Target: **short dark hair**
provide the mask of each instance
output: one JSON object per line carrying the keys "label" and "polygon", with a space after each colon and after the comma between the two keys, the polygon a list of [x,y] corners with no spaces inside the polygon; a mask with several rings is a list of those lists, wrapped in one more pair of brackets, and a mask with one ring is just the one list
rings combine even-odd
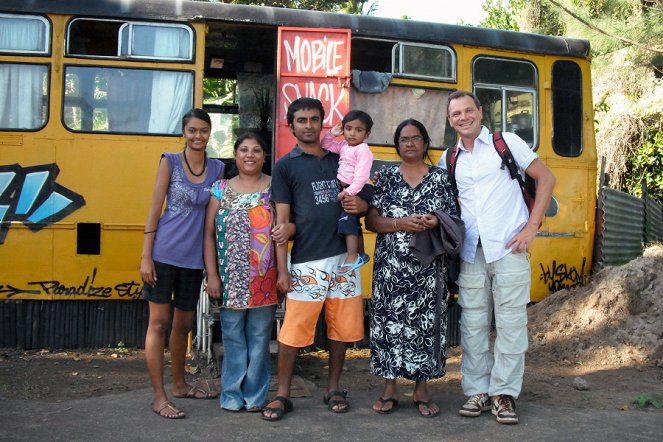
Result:
{"label": "short dark hair", "polygon": [[267,148],[266,144],[264,140],[260,135],[252,131],[248,131],[241,134],[234,143],[233,150],[235,153],[240,145],[247,139],[254,140],[259,144],[263,152],[267,154]]}
{"label": "short dark hair", "polygon": [[185,127],[192,118],[196,118],[205,121],[210,127],[212,126],[211,119],[209,115],[205,110],[198,108],[194,108],[185,113],[182,119],[182,132],[184,132]]}
{"label": "short dark hair", "polygon": [[462,90],[458,90],[450,94],[448,98],[447,107],[446,112],[447,110],[447,118],[449,115],[450,101],[461,98],[466,96],[472,98],[478,110],[481,108],[481,102],[475,94],[471,92]]}
{"label": "short dark hair", "polygon": [[366,131],[371,131],[373,125],[373,121],[369,114],[363,111],[359,110],[351,110],[343,117],[342,122],[342,126],[351,121],[358,120],[363,123],[366,127]]}
{"label": "short dark hair", "polygon": [[287,110],[287,122],[289,126],[293,124],[295,112],[305,109],[315,109],[319,110],[320,114],[321,120],[324,120],[325,111],[323,106],[320,100],[312,98],[306,97],[301,97],[296,100],[292,102],[289,106]]}

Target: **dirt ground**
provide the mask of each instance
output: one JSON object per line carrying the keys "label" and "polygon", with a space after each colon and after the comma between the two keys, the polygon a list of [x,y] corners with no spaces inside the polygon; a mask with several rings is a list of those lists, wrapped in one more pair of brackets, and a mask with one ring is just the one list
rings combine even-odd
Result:
{"label": "dirt ground", "polygon": [[[663,247],[655,246],[646,250],[643,256],[623,266],[604,269],[596,275],[587,286],[558,292],[529,308],[529,325],[530,345],[521,400],[546,404],[591,409],[621,409],[663,413],[663,264]],[[0,397],[51,402],[118,393],[149,386],[143,351],[120,347],[93,351],[22,351],[0,348]],[[361,348],[349,350],[342,385],[352,391],[366,391],[370,394],[379,395],[382,382],[369,373],[369,350]],[[324,350],[301,354],[295,372],[303,379],[318,385],[325,385],[328,355]],[[447,357],[447,376],[431,383],[432,392],[461,396],[460,377],[460,348],[450,348]],[[187,370],[192,381],[204,377],[209,368],[191,358]],[[400,390],[402,396],[409,396],[413,384],[402,380]],[[586,385],[577,385],[577,377],[585,381]]]}

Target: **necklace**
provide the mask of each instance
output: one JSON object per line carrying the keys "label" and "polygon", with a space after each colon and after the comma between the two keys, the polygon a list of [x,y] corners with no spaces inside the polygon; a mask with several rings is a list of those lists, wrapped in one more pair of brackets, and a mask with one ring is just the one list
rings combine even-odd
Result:
{"label": "necklace", "polygon": [[[235,178],[240,187],[242,188],[240,193],[252,194],[257,192],[261,190],[263,186],[263,175],[264,174],[260,173],[260,176],[256,183],[258,184],[256,185],[250,186],[250,187],[243,183],[243,179],[242,181],[240,174]],[[252,189],[251,190],[247,192],[242,191],[248,188]]]}
{"label": "necklace", "polygon": [[189,171],[193,176],[198,177],[202,176],[206,170],[207,160],[206,151],[204,154],[204,160],[203,167],[200,173],[195,173],[192,169],[188,161],[186,153],[187,148],[186,145],[183,154],[184,160],[187,167]]}

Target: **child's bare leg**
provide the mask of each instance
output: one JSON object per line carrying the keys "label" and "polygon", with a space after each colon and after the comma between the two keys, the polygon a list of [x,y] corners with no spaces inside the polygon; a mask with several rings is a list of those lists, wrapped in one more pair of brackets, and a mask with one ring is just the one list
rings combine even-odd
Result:
{"label": "child's bare leg", "polygon": [[357,261],[359,252],[359,240],[357,235],[346,234],[345,238],[347,250],[348,255],[346,260],[346,264],[353,264]]}
{"label": "child's bare leg", "polygon": [[[358,248],[358,254],[363,255],[365,254],[364,238],[360,231],[360,235],[357,236],[358,240],[358,245],[357,250]],[[346,243],[347,245],[347,241],[346,239]],[[349,246],[348,249],[349,251]]]}
{"label": "child's bare leg", "polygon": [[357,235],[345,234],[345,238],[347,250],[347,257],[345,261],[344,265],[339,268],[339,272],[343,273],[348,271],[352,265],[356,263],[358,259],[358,243],[359,243]]}

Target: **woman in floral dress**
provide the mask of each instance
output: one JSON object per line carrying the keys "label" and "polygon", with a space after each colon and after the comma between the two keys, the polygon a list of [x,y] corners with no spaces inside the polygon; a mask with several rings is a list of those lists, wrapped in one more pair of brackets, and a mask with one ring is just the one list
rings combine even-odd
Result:
{"label": "woman in floral dress", "polygon": [[[423,230],[439,228],[439,221],[432,211],[440,209],[454,216],[458,213],[446,170],[425,164],[430,138],[423,124],[416,120],[410,119],[401,123],[395,131],[394,142],[402,163],[379,171],[375,187],[375,196],[366,218],[367,229],[378,233],[374,259],[373,288],[370,313],[371,373],[386,379],[382,394],[372,407],[377,412],[389,414],[398,404],[396,379],[403,378],[416,381],[413,396],[414,404],[423,417],[435,417],[441,409],[431,400],[426,384],[428,380],[441,377],[445,374],[446,352],[446,302],[437,307],[436,275],[441,276],[445,272],[438,259],[428,266],[422,265],[411,252],[409,246],[412,235]],[[436,346],[435,320],[436,307],[442,311]],[[440,284],[445,284],[442,276]]]}
{"label": "woman in floral dress", "polygon": [[276,287],[276,264],[272,240],[287,241],[280,231],[272,235],[273,209],[270,204],[271,188],[271,177],[262,173],[266,152],[265,143],[256,133],[246,133],[239,137],[234,146],[236,164],[239,174],[232,179],[217,181],[211,188],[212,197],[208,206],[206,219],[204,257],[207,276],[207,293],[221,302],[220,319],[224,352],[221,379],[222,383],[221,408],[236,412],[244,408],[252,412],[261,410],[267,396],[270,378],[269,342],[271,337],[273,320],[278,301]]}

